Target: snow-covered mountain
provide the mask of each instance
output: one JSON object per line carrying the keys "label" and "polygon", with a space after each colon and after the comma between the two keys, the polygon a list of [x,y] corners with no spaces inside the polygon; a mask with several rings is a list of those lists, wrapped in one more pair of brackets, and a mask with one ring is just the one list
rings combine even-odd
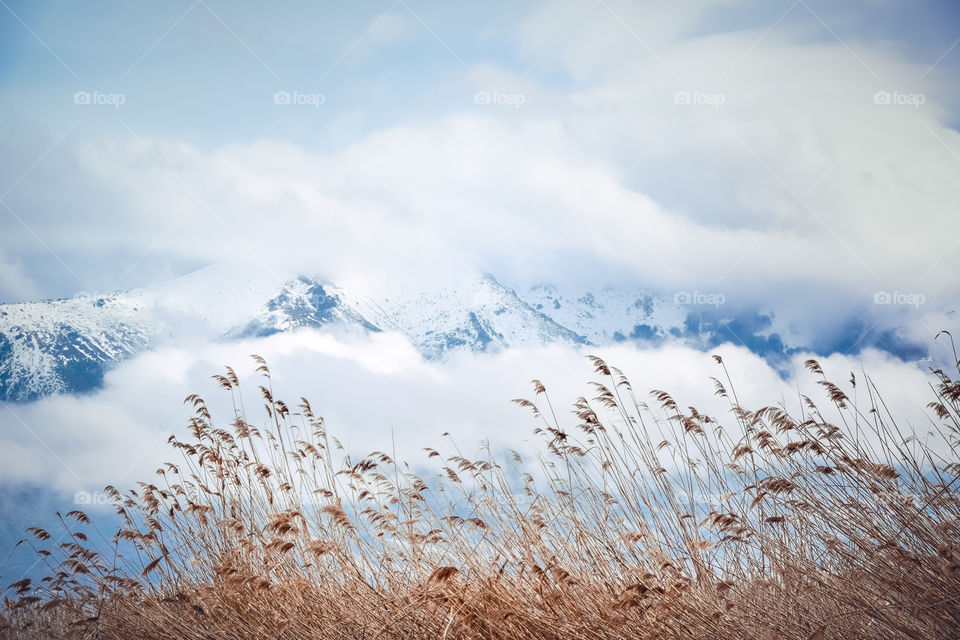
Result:
{"label": "snow-covered mountain", "polygon": [[356,290],[342,294],[347,301],[383,330],[398,331],[409,337],[427,358],[438,359],[453,351],[465,349],[476,352],[492,351],[504,348],[539,345],[551,343],[586,344],[588,340],[532,306],[488,274],[478,280],[455,285],[415,288],[404,285],[386,292]]}
{"label": "snow-covered mountain", "polygon": [[345,299],[341,291],[332,284],[322,282],[300,275],[295,279],[282,284],[280,291],[271,297],[246,324],[228,332],[229,337],[260,337],[301,328],[330,329],[370,331],[374,332],[382,330],[369,321]]}
{"label": "snow-covered mountain", "polygon": [[654,294],[641,290],[619,289],[610,287],[571,294],[551,285],[536,285],[523,292],[523,297],[538,311],[548,315],[558,323],[576,332],[595,344],[621,341],[633,337],[647,336],[651,338],[659,332],[664,337],[668,328],[681,326],[690,310],[675,302],[673,298]]}
{"label": "snow-covered mountain", "polygon": [[100,385],[106,365],[139,353],[166,331],[165,325],[139,307],[136,300],[124,296],[81,297],[64,300],[0,305],[0,400],[30,400],[52,393],[90,390]]}
{"label": "snow-covered mountain", "polygon": [[449,352],[463,349],[476,352],[492,351],[504,348],[552,343],[585,344],[587,340],[534,309],[488,274],[478,280],[454,285],[414,288],[405,286],[393,287],[386,291],[366,290],[362,287],[341,288],[331,283],[301,276],[283,284],[279,292],[270,298],[247,323],[228,332],[229,337],[264,336],[305,327],[336,331],[368,332],[397,331],[408,337],[428,359],[441,359]]}
{"label": "snow-covered mountain", "polygon": [[424,288],[401,286],[379,291],[357,286],[348,290],[321,279],[303,276],[285,280],[260,272],[243,272],[220,264],[162,284],[104,296],[81,296],[71,299],[0,305],[0,398],[4,401],[29,401],[52,393],[79,392],[98,388],[108,367],[165,341],[175,341],[184,334],[224,340],[257,337],[304,328],[353,333],[396,331],[406,335],[428,359],[440,359],[455,351],[488,352],[511,347],[553,343],[584,344],[589,341],[528,304],[489,275],[464,283]]}
{"label": "snow-covered mountain", "polygon": [[[314,277],[286,278],[219,264],[158,285],[102,296],[79,296],[71,299],[0,305],[0,401],[29,401],[53,393],[80,392],[98,388],[108,367],[154,346],[189,336],[210,340],[235,340],[307,328],[321,331],[360,334],[384,331],[402,332],[428,359],[441,360],[456,352],[491,352],[509,348],[559,343],[572,346],[632,342],[645,347],[673,340],[704,349],[726,342],[741,344],[775,363],[785,361],[791,349],[803,346],[767,312],[727,310],[680,294],[661,294],[613,287],[571,293],[546,284],[515,292],[489,275],[443,285],[349,284],[342,286]],[[875,340],[856,337],[862,347],[890,339],[887,333]]]}

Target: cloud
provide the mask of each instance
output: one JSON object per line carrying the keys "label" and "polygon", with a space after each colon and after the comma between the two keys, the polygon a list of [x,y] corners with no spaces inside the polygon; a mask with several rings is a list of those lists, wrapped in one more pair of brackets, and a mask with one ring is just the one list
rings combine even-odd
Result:
{"label": "cloud", "polygon": [[[664,104],[647,112],[676,113],[668,149],[641,160],[644,166],[688,164],[694,177],[672,178],[673,188],[687,187],[689,200],[669,206],[630,186],[615,165],[570,138],[567,130],[619,119],[609,111],[631,103],[630,96],[570,107],[563,117],[505,119],[483,107],[437,119],[428,125],[395,126],[331,153],[311,152],[287,142],[264,140],[249,148],[234,144],[206,151],[183,142],[148,139],[83,144],[70,161],[77,167],[59,194],[48,195],[28,223],[79,273],[95,272],[87,290],[120,288],[157,277],[157,260],[193,266],[216,260],[245,261],[281,278],[300,272],[323,274],[335,281],[359,277],[411,283],[438,276],[465,277],[488,270],[513,286],[545,281],[573,287],[626,284],[664,291],[701,290],[722,292],[731,305],[771,307],[791,323],[813,333],[852,314],[874,313],[873,294],[884,289],[924,294],[928,310],[949,307],[957,293],[952,276],[960,256],[951,245],[960,221],[945,214],[958,190],[956,174],[943,169],[945,151],[925,126],[951,139],[939,124],[911,112],[890,124],[864,126],[860,108],[817,121],[802,103],[793,107],[801,131],[773,135],[766,142],[750,107],[738,113],[731,94],[722,117],[687,105]],[[620,138],[647,136],[621,114]],[[804,156],[821,123],[828,143]],[[831,314],[810,313],[810,298],[833,310]],[[816,187],[799,204],[791,193],[804,194],[803,180]],[[790,187],[778,186],[775,176],[797,176]],[[61,212],[71,206],[83,213],[65,221]],[[914,140],[918,146],[908,154],[897,140]],[[41,185],[22,186],[24,201]],[[79,185],[87,196],[78,198],[70,187]],[[614,135],[604,124],[598,139]],[[717,129],[708,134],[704,117]],[[673,100],[665,87],[661,99]]]}
{"label": "cloud", "polygon": [[[887,42],[847,36],[839,43],[808,9],[796,5],[768,32],[775,16],[736,20],[756,4],[732,2],[721,9],[701,3],[674,8],[571,2],[532,9],[515,27],[514,50],[497,57],[476,52],[456,70],[426,84],[429,113],[401,109],[391,120],[369,123],[362,135],[344,135],[337,125],[352,116],[327,103],[323,110],[276,107],[269,116],[277,123],[294,117],[328,136],[323,146],[268,133],[262,139],[211,144],[119,128],[117,135],[73,136],[51,150],[11,193],[9,203],[82,280],[63,272],[31,234],[11,222],[3,250],[27,271],[45,295],[129,287],[222,259],[248,262],[284,278],[298,271],[324,274],[333,279],[358,278],[416,282],[441,274],[454,278],[489,270],[511,285],[546,281],[575,287],[625,283],[660,290],[709,290],[723,293],[732,307],[756,305],[775,310],[785,322],[811,335],[854,316],[876,315],[873,294],[893,290],[924,295],[928,309],[940,313],[956,304],[960,221],[952,212],[960,182],[955,166],[960,135],[948,125],[958,97],[939,68],[911,61]],[[395,38],[414,38],[422,26],[407,11],[365,21],[373,52],[387,52]],[[6,141],[17,157],[50,147],[50,140]],[[392,99],[380,93],[369,98],[378,104]],[[729,19],[709,22],[713,11]]]}
{"label": "cloud", "polygon": [[[190,392],[206,396],[217,426],[227,426],[233,416],[233,401],[209,379],[226,364],[235,366],[243,387],[238,399],[252,424],[268,428],[257,386],[263,383],[248,355],[256,352],[267,359],[273,373],[271,384],[275,395],[294,408],[303,395],[353,457],[396,447],[397,456],[420,466],[425,460],[421,447],[452,444],[441,436],[448,431],[459,448],[473,454],[486,439],[497,452],[512,448],[531,453],[535,421],[529,412],[508,403],[514,397],[534,397],[529,380],[539,378],[546,386],[561,425],[571,430],[577,422],[568,409],[576,397],[594,395],[585,382],[596,377],[581,351],[557,347],[508,351],[493,355],[466,354],[446,364],[423,361],[411,345],[398,334],[375,334],[367,338],[338,338],[309,330],[251,341],[230,342],[186,349],[170,348],[141,355],[108,373],[104,388],[90,395],[49,397],[33,403],[0,407],[0,483],[42,485],[62,492],[96,491],[108,483],[123,487],[146,478],[175,452],[165,442],[172,433],[185,440],[191,409],[181,401]],[[598,353],[629,376],[639,400],[653,403],[646,391],[657,388],[671,392],[681,407],[693,406],[719,419],[728,430],[737,430],[726,400],[715,397],[709,377],[724,375],[708,354],[675,345],[645,351],[619,345]],[[870,375],[902,429],[925,431],[924,406],[930,394],[926,376],[919,368],[870,349],[857,358],[835,355],[822,361],[828,377],[842,383],[855,371],[860,383],[856,393],[843,386],[861,409],[867,402],[863,369]],[[744,349],[726,345],[719,347],[740,402],[750,409],[779,402],[797,412],[801,392],[821,403],[825,417],[836,420],[814,378],[802,370],[803,355],[791,362],[797,378],[783,380],[775,369]],[[599,409],[607,420],[615,417]]]}
{"label": "cloud", "polygon": [[6,256],[4,252],[0,249],[0,302],[15,302],[35,298],[38,294],[38,289],[32,280],[24,273],[22,264]]}

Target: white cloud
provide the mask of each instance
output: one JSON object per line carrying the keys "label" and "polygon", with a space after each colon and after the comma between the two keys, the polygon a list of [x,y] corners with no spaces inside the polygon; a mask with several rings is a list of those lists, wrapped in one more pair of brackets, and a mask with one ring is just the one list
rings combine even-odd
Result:
{"label": "white cloud", "polygon": [[38,295],[38,290],[35,284],[24,272],[22,265],[14,259],[10,259],[0,248],[0,302],[14,302],[32,299]]}
{"label": "white cloud", "polygon": [[[293,271],[323,272],[333,279],[353,277],[419,280],[430,275],[492,270],[509,283],[544,281],[597,285],[617,281],[663,289],[697,288],[724,292],[729,302],[769,306],[806,328],[868,309],[877,290],[922,292],[932,308],[954,304],[960,220],[952,213],[960,183],[951,149],[960,150],[960,134],[945,125],[956,98],[936,68],[930,73],[882,42],[852,41],[853,54],[800,6],[768,34],[761,28],[710,33],[701,21],[706,4],[666,10],[621,3],[597,6],[578,22],[587,4],[572,3],[533,14],[517,28],[521,49],[535,66],[525,75],[485,62],[434,84],[445,115],[425,119],[407,113],[403,124],[379,128],[339,149],[321,151],[267,137],[252,147],[234,143],[205,149],[182,140],[128,136],[53,150],[51,172],[69,175],[54,194],[45,185],[56,177],[41,167],[16,191],[20,201],[40,203],[30,223],[60,253],[82,245],[84,255],[114,256],[113,282],[130,267],[166,260],[187,265],[222,259],[242,259],[284,276]],[[522,105],[472,103],[476,91],[523,95]],[[877,90],[925,97],[921,106],[874,103]],[[831,306],[830,314],[809,313],[810,298]],[[722,96],[722,105],[695,104],[699,97]],[[686,92],[693,104],[676,104],[675,93]],[[570,82],[544,80],[560,71]],[[326,111],[314,125],[329,127]]]}
{"label": "white cloud", "polygon": [[[181,402],[189,392],[204,394],[220,427],[232,418],[230,395],[218,391],[209,376],[228,364],[234,365],[242,382],[242,400],[252,424],[266,424],[257,385],[263,383],[247,354],[260,353],[272,366],[274,395],[295,407],[303,395],[354,456],[377,450],[391,451],[395,438],[398,456],[419,465],[426,460],[420,448],[444,443],[441,434],[449,432],[463,451],[473,453],[486,438],[500,452],[507,447],[529,451],[536,423],[527,411],[509,404],[510,398],[534,396],[529,381],[536,377],[544,382],[562,425],[572,429],[576,419],[567,411],[576,397],[594,395],[586,380],[597,379],[582,352],[557,347],[507,351],[493,356],[465,354],[446,365],[425,362],[401,336],[388,334],[347,340],[308,331],[262,339],[148,353],[118,366],[107,376],[105,388],[91,395],[51,397],[25,405],[10,405],[0,410],[0,481],[37,483],[65,491],[96,490],[109,483],[124,487],[145,478],[174,452],[165,442],[171,433],[186,439],[186,423],[192,409]],[[627,346],[604,349],[599,355],[628,374],[641,401],[650,401],[647,390],[662,389],[672,393],[682,408],[691,404],[721,420],[729,431],[737,428],[725,400],[715,397],[709,376],[724,376],[709,354],[673,346],[643,352]],[[829,378],[844,383],[855,370],[860,381],[857,401],[862,408],[867,400],[861,366],[870,374],[903,429],[927,429],[922,409],[930,394],[923,371],[870,349],[857,358],[833,356],[822,362]],[[781,402],[796,410],[800,391],[822,401],[823,391],[802,368],[802,355],[793,360],[797,379],[783,380],[762,360],[741,348],[719,347],[742,405],[752,409]],[[836,419],[823,402],[823,414],[829,419]]]}
{"label": "white cloud", "polygon": [[[650,110],[677,113],[670,138],[641,165],[685,165],[694,171],[668,188],[689,190],[690,203],[668,207],[627,185],[615,163],[571,142],[568,132],[589,121],[614,123],[621,138],[645,137],[624,114],[610,114],[611,104],[571,108],[563,118],[504,119],[480,109],[431,122],[383,130],[333,154],[311,153],[286,142],[262,141],[250,150],[237,145],[205,152],[182,143],[150,141],[153,154],[136,142],[85,147],[80,164],[95,168],[94,181],[116,185],[119,201],[130,203],[124,217],[109,233],[64,227],[47,231],[64,244],[81,236],[91,246],[107,252],[123,236],[132,255],[175,255],[196,260],[243,259],[285,276],[293,271],[320,272],[335,280],[358,276],[418,280],[435,273],[458,274],[488,270],[511,282],[545,281],[602,284],[615,280],[666,290],[696,288],[723,291],[730,302],[768,305],[806,323],[805,309],[788,309],[796,298],[832,296],[840,308],[836,317],[871,305],[875,290],[922,291],[933,308],[956,289],[951,275],[960,257],[950,246],[960,229],[958,218],[946,215],[960,184],[944,167],[944,150],[924,126],[949,134],[927,116],[878,114],[887,124],[864,123],[863,111],[879,108],[871,103],[842,117],[838,112],[816,120],[812,104],[799,104],[762,127],[754,106],[725,104],[725,115],[693,113],[670,103]],[[799,205],[790,192],[804,194],[803,184],[816,186]],[[797,116],[795,131],[778,120]],[[784,188],[770,171],[793,183]],[[909,153],[899,140],[914,141]],[[614,132],[604,123],[601,138]]]}

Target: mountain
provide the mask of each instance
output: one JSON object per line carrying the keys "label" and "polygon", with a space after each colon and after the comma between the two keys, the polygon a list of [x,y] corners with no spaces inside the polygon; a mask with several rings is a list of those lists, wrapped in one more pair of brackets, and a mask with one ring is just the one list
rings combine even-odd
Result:
{"label": "mountain", "polygon": [[[396,331],[406,336],[427,359],[442,360],[457,352],[493,352],[504,349],[552,344],[575,346],[630,342],[644,347],[672,341],[707,350],[727,341],[745,346],[778,367],[785,364],[790,354],[804,346],[771,314],[753,310],[726,310],[722,300],[684,292],[667,296],[636,289],[610,287],[572,293],[547,284],[516,291],[501,284],[492,275],[443,285],[400,286],[351,282],[343,287],[313,276],[286,277],[219,264],[161,284],[103,296],[82,295],[71,299],[0,305],[0,401],[28,402],[49,394],[83,392],[100,387],[105,371],[118,362],[158,345],[191,336],[211,340],[252,338],[301,329],[357,334]],[[924,356],[923,350],[898,338],[893,332],[852,322],[849,341],[839,335],[834,342],[849,353],[872,345],[911,360]]]}
{"label": "mountain", "polygon": [[346,301],[340,291],[335,286],[300,276],[294,280],[284,283],[279,292],[268,300],[256,316],[241,328],[227,332],[230,337],[262,337],[285,331],[295,330],[301,328],[342,328],[351,327],[370,332],[377,332],[382,330],[370,322]]}
{"label": "mountain", "polygon": [[441,359],[453,351],[464,350],[486,352],[507,348],[559,343],[571,345],[587,344],[589,340],[535,308],[519,297],[515,291],[502,285],[489,273],[477,281],[469,281],[455,286],[419,288],[401,287],[388,292],[354,291],[345,298],[381,329],[397,331],[407,336],[428,359]]}
{"label": "mountain", "polygon": [[71,393],[89,391],[99,387],[108,368],[165,340],[171,340],[186,331],[217,337],[227,332],[239,318],[252,317],[262,302],[277,289],[276,281],[222,265],[215,265],[160,284],[107,295],[80,295],[74,298],[0,305],[0,400],[24,402],[55,393]]}
{"label": "mountain", "polygon": [[134,300],[121,296],[83,297],[71,299],[29,303],[0,305],[0,399],[21,401],[32,400],[51,393],[86,391],[98,387],[102,382],[104,371],[109,364],[129,357],[149,347],[154,338],[164,333],[166,326],[142,312]]}
{"label": "mountain", "polygon": [[161,284],[104,296],[80,296],[70,299],[0,305],[0,400],[24,402],[54,393],[85,392],[101,386],[106,369],[138,353],[188,333],[223,340],[258,337],[305,328],[334,332],[366,333],[395,330],[407,336],[427,359],[441,359],[456,351],[489,352],[505,348],[553,343],[585,344],[589,341],[529,305],[490,276],[451,286],[422,289],[402,287],[383,292],[356,288],[347,290],[320,279],[301,276],[287,280],[219,265]]}
{"label": "mountain", "polygon": [[668,328],[682,325],[688,313],[687,309],[676,303],[672,297],[668,298],[645,291],[607,287],[596,290],[574,293],[564,292],[551,285],[537,285],[525,290],[523,296],[532,307],[595,344],[618,342],[632,338],[641,339],[645,338],[666,337]]}

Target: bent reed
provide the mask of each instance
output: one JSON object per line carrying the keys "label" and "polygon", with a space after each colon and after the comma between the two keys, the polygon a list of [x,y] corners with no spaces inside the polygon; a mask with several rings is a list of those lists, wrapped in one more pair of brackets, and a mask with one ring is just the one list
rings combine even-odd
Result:
{"label": "bent reed", "polygon": [[814,359],[806,367],[828,393],[829,407],[823,411],[807,397],[794,415],[781,406],[742,407],[719,356],[715,393],[729,402],[730,419],[723,421],[678,404],[668,392],[654,391],[649,405],[640,400],[623,373],[594,356],[593,399],[577,398],[570,426],[556,416],[543,384],[535,380],[532,400],[514,400],[537,419],[538,453],[525,463],[520,454],[484,448],[471,460],[452,442],[425,450],[428,460],[417,470],[379,450],[354,461],[304,399],[295,410],[273,395],[267,363],[255,355],[265,418],[257,427],[247,421],[239,379],[231,367],[214,379],[233,400],[233,422],[217,425],[202,397],[191,395],[190,441],[170,440],[179,458],[157,470],[157,477],[125,493],[106,487],[124,526],[106,537],[82,510],[61,517],[66,541],[57,544],[58,533],[31,528],[28,542],[50,572],[39,584],[25,579],[10,585],[0,619],[2,638],[178,639],[197,640],[368,638],[386,639],[869,638],[960,638],[960,459],[960,382],[941,370],[932,372],[929,434],[920,439],[891,415],[871,381],[851,377],[846,389],[828,380]]}

